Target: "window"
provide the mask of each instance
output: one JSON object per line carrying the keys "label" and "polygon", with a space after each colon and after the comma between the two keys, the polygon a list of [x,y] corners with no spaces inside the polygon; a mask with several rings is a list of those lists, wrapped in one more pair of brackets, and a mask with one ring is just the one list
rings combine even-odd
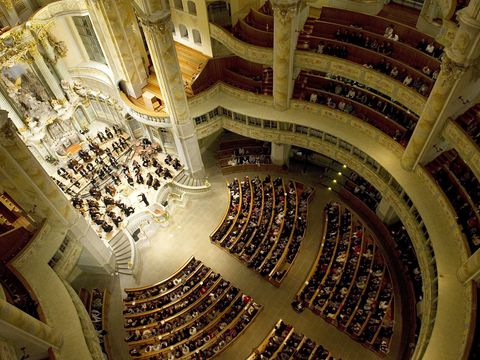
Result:
{"label": "window", "polygon": [[184,10],[183,5],[183,4],[182,0],[174,0],[174,5],[175,9],[181,10],[182,11]]}
{"label": "window", "polygon": [[107,64],[102,50],[89,17],[90,16],[72,16],[73,20],[80,37],[88,55],[90,60],[99,62],[100,63]]}
{"label": "window", "polygon": [[200,32],[196,29],[193,29],[192,31],[193,39],[194,43],[200,45],[202,44],[201,36]]}
{"label": "window", "polygon": [[231,118],[232,116],[232,111],[224,108],[221,108],[221,112],[222,114]]}
{"label": "window", "polygon": [[193,1],[188,1],[187,4],[188,13],[192,15],[197,15],[197,11],[195,2]]}
{"label": "window", "polygon": [[201,123],[209,121],[208,120],[206,113],[202,115],[194,118],[194,119],[196,123],[196,125],[200,125]]}
{"label": "window", "polygon": [[268,120],[264,120],[264,127],[266,128],[277,129],[277,122],[275,121]]}
{"label": "window", "polygon": [[234,113],[234,120],[245,123],[246,121],[246,116],[242,114]]}
{"label": "window", "polygon": [[295,132],[298,133],[303,134],[307,134],[308,132],[308,128],[303,126],[297,125],[295,128]]}
{"label": "window", "polygon": [[220,111],[222,110],[220,109],[218,107],[214,109],[209,112],[208,115],[209,118],[212,119],[217,116],[218,116]]}
{"label": "window", "polygon": [[183,24],[179,24],[179,28],[180,36],[183,38],[188,39],[188,31],[185,25]]}

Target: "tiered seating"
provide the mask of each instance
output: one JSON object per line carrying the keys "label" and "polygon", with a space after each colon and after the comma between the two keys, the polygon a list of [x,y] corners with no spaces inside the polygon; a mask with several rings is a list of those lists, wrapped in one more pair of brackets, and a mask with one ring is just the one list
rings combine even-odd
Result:
{"label": "tiered seating", "polygon": [[182,76],[184,87],[187,97],[193,96],[192,84],[200,74],[203,70],[209,60],[209,57],[189,47],[179,43],[175,43],[179,65]]}
{"label": "tiered seating", "polygon": [[[427,97],[435,81],[422,73],[397,60],[369,49],[348,43],[336,40],[332,40],[307,34],[301,34],[299,37],[297,47],[300,50],[314,51],[320,53],[345,59],[382,73],[391,77],[400,82],[415,89],[423,96]],[[396,70],[392,73],[394,67]],[[396,71],[397,75],[393,75]]]}
{"label": "tiered seating", "polygon": [[[203,71],[209,59],[209,57],[200,52],[175,41],[175,48],[177,53],[178,61],[182,75],[182,79],[187,97],[193,96],[194,92],[192,88],[195,81]],[[162,104],[156,111],[160,111],[164,110],[165,100],[160,88],[158,82],[153,66],[149,66],[149,75],[147,79],[147,83],[142,90],[143,93],[147,91],[151,93],[161,100]],[[151,110],[146,106],[142,97],[136,98],[128,95],[128,100],[135,105],[146,110]]]}
{"label": "tiered seating", "polygon": [[325,209],[325,221],[323,238],[315,265],[310,272],[305,283],[297,294],[292,304],[297,311],[301,311],[306,307],[351,336],[376,351],[387,353],[389,349],[391,337],[393,330],[393,298],[391,280],[382,256],[378,251],[373,237],[365,233],[365,226],[348,211],[337,203],[329,203]]}
{"label": "tiered seating", "polygon": [[[385,69],[383,72],[400,81],[404,81],[407,74],[413,79],[418,79],[419,83],[414,86],[414,81],[408,85],[415,87],[423,95],[427,95],[427,90],[420,91],[421,84],[425,83],[429,89],[432,85],[434,80],[438,77],[440,65],[439,60],[415,48],[400,42],[387,39],[383,34],[377,34],[363,29],[341,24],[336,24],[329,21],[317,20],[311,19],[306,23],[303,34],[299,36],[300,47],[305,47],[307,43],[311,49],[315,49],[323,53],[336,56],[335,51],[330,47],[340,46],[337,41],[345,46],[348,53],[357,54],[361,57],[365,56],[370,57],[374,54],[378,59],[374,61],[363,61],[377,63],[380,59],[392,65],[390,69]],[[367,49],[370,55],[365,52],[357,52],[357,47]],[[312,47],[313,43],[316,48]]]}
{"label": "tiered seating", "polygon": [[270,146],[266,146],[266,143],[258,140],[247,138],[237,138],[233,140],[222,140],[217,151],[217,156],[218,162],[224,174],[228,174],[237,171],[247,171],[257,168],[258,171],[261,166],[262,170],[268,167],[281,169],[278,167],[273,167],[271,164],[270,151]]}
{"label": "tiered seating", "polygon": [[274,29],[273,11],[270,5],[265,4],[258,11],[251,9],[248,15],[243,19],[239,19],[237,23],[233,28],[233,34],[238,38],[253,45],[264,47],[273,47],[273,27]]}
{"label": "tiered seating", "polygon": [[321,15],[318,20],[326,22],[344,25],[354,27],[357,29],[362,29],[371,33],[385,36],[387,27],[391,27],[393,33],[398,35],[398,42],[405,44],[413,48],[420,48],[419,43],[431,44],[435,47],[433,53],[427,52],[431,57],[438,58],[443,53],[443,49],[441,45],[435,42],[433,38],[425,34],[410,26],[396,22],[386,18],[364,14],[360,12],[357,12],[335,8],[322,7]]}
{"label": "tiered seating", "polygon": [[303,185],[292,181],[285,183],[280,177],[273,180],[268,175],[263,181],[258,177],[251,179],[247,176],[241,181],[234,179],[229,185],[230,204],[223,221],[210,237],[212,242],[220,246],[238,258],[266,278],[273,284],[278,286],[287,274],[298,252],[306,227],[308,201],[313,192],[313,189],[303,189]]}
{"label": "tiered seating", "polygon": [[311,71],[301,71],[295,83],[294,94],[293,96],[300,99],[325,105],[335,109],[341,110],[361,118],[391,136],[396,140],[405,144],[414,129],[417,119],[412,115],[401,107],[385,99],[379,98],[371,92],[335,79],[327,78],[324,74]]}
{"label": "tiered seating", "polygon": [[110,351],[110,347],[108,337],[107,312],[108,302],[108,293],[106,289],[94,289],[90,292],[85,289],[81,289],[79,295],[81,298],[89,313],[90,317],[98,336],[102,351],[108,358],[111,358]]}
{"label": "tiered seating", "polygon": [[192,90],[194,94],[198,94],[219,81],[222,81],[236,87],[258,94],[271,95],[273,90],[273,70],[269,67],[234,56],[229,56],[209,60],[205,68],[199,76],[197,77],[192,85]]}
{"label": "tiered seating", "polygon": [[260,344],[246,360],[286,359],[308,360],[310,359],[321,360],[335,360],[328,350],[308,337],[295,331],[293,326],[286,324],[280,319],[274,327]]}
{"label": "tiered seating", "polygon": [[127,297],[124,301],[125,308],[124,313],[127,335],[125,339],[130,349],[130,354],[133,359],[173,359],[177,358],[192,359],[208,359],[218,354],[240,335],[261,309],[252,299],[195,258],[191,258],[172,276],[156,284],[140,288],[126,289]]}
{"label": "tiered seating", "polygon": [[422,300],[423,296],[422,283],[423,283],[417,256],[411,240],[405,228],[401,222],[391,225],[389,228],[392,237],[396,244],[396,251],[399,258],[403,265],[405,271],[412,284],[415,294],[416,302]]}
{"label": "tiered seating", "polygon": [[470,108],[470,109],[463,114],[456,118],[456,122],[461,126],[472,140],[480,147],[480,103],[478,103]]}
{"label": "tiered seating", "polygon": [[381,193],[367,181],[365,179],[354,172],[352,172],[350,176],[345,183],[345,188],[355,196],[363,202],[374,212],[382,198]]}
{"label": "tiered seating", "polygon": [[461,225],[466,236],[472,253],[480,247],[480,183],[470,168],[465,163],[454,149],[452,149],[441,154],[426,166],[436,181],[440,186],[450,201],[458,216],[458,223]]}

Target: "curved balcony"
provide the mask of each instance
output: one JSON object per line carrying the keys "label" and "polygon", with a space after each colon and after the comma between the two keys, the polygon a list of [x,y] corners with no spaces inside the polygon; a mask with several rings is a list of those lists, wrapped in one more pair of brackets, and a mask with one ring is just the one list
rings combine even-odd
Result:
{"label": "curved balcony", "polygon": [[257,46],[253,46],[235,37],[228,31],[210,22],[209,27],[211,37],[220,42],[236,55],[250,61],[272,66],[273,64],[273,49]]}
{"label": "curved balcony", "polygon": [[[295,50],[295,67],[315,70],[327,73],[331,73],[357,81],[388,96],[393,100],[404,104],[408,104],[409,109],[416,114],[420,115],[426,102],[425,98],[414,90],[408,87],[386,75],[353,62],[332,56],[325,55],[307,51]],[[213,38],[220,42],[235,54],[247,60],[267,65],[272,66],[273,62],[273,49],[253,46],[236,38],[228,31],[214,24],[210,23],[210,31]],[[364,49],[359,48],[360,51]]]}
{"label": "curved balcony", "polygon": [[454,147],[461,157],[474,173],[476,178],[480,180],[480,148],[465,131],[454,121],[449,119],[447,121],[442,133],[442,135]]}
{"label": "curved balcony", "polygon": [[120,91],[119,93],[121,101],[123,105],[123,109],[136,120],[142,123],[156,127],[171,127],[170,116],[164,111],[151,111],[144,108],[136,105],[129,99],[127,95]]}

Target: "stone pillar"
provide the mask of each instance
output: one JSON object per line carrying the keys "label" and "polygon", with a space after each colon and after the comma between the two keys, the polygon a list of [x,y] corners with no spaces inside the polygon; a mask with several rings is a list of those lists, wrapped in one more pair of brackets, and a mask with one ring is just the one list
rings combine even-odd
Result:
{"label": "stone pillar", "polygon": [[283,166],[284,165],[288,166],[289,162],[289,157],[290,153],[291,145],[285,144],[276,143],[272,142],[271,145],[271,158],[272,164],[279,166]]}
{"label": "stone pillar", "polygon": [[184,90],[182,78],[172,34],[172,24],[169,12],[164,11],[149,15],[144,14],[142,10],[137,7],[137,14],[142,24],[156,75],[170,118],[172,125],[172,131],[180,160],[192,175],[202,177],[204,174],[204,168],[193,120],[190,113],[186,96]]}
{"label": "stone pillar", "polygon": [[41,343],[45,347],[45,351],[47,351],[49,347],[59,348],[62,344],[63,341],[61,333],[55,330],[46,324],[25,313],[13,305],[2,299],[0,299],[0,321],[4,330],[3,335],[11,333],[12,337],[9,341],[14,343],[23,337],[25,342],[35,342],[39,347]]}
{"label": "stone pillar", "polygon": [[290,100],[293,90],[294,81],[293,74],[294,53],[296,48],[297,37],[296,33],[298,22],[297,17],[301,1],[299,0],[273,0],[272,4],[274,13],[274,46],[273,53],[273,87],[274,107],[279,110],[285,110],[289,108]]}
{"label": "stone pillar", "polygon": [[[62,55],[58,53],[52,45],[51,41],[54,41],[51,34],[49,34],[47,27],[44,25],[33,25],[27,23],[28,25],[33,31],[36,37],[40,43],[43,50],[45,56],[48,61],[52,66],[59,80],[64,80],[70,83],[73,81],[63,60]],[[64,52],[63,56],[65,56]]]}
{"label": "stone pillar", "polygon": [[116,82],[123,81],[125,85],[125,90],[128,95],[138,98],[142,95],[142,89],[147,83],[148,74],[147,72],[148,62],[136,17],[130,0],[90,0],[90,17],[109,64],[114,74]]}
{"label": "stone pillar", "polygon": [[472,280],[476,280],[478,285],[480,285],[480,249],[473,254],[467,260],[459,269],[457,273],[457,276],[460,282],[464,284]]}
{"label": "stone pillar", "polygon": [[431,144],[434,137],[438,135],[447,117],[445,113],[451,102],[454,93],[458,90],[460,81],[468,68],[477,62],[480,54],[480,0],[472,0],[467,7],[458,13],[458,17],[460,25],[450,46],[445,49],[445,55],[441,65],[441,70],[416,126],[412,136],[402,157],[402,166],[407,170],[413,170]]}
{"label": "stone pillar", "polygon": [[64,93],[58,81],[55,77],[51,72],[46,63],[43,57],[38,50],[37,47],[31,48],[30,54],[33,59],[33,63],[34,67],[38,70],[39,74],[44,80],[49,89],[50,89],[57,100],[66,101]]}
{"label": "stone pillar", "polygon": [[17,360],[17,356],[15,352],[15,348],[14,348],[9,340],[4,338],[0,338],[0,354],[2,354],[2,359],[7,360]]}
{"label": "stone pillar", "polygon": [[13,2],[12,0],[0,0],[1,7],[5,12],[7,20],[10,26],[12,27],[19,23],[21,21],[20,20],[16,11],[14,7]]}

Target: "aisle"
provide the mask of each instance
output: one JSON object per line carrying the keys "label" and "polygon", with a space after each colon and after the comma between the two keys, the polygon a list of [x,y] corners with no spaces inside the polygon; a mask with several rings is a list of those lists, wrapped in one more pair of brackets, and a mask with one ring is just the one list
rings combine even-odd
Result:
{"label": "aisle", "polygon": [[[209,167],[209,179],[213,189],[207,193],[188,197],[185,208],[177,207],[167,228],[159,230],[157,234],[149,239],[150,243],[139,243],[139,253],[143,264],[136,283],[131,277],[121,277],[121,288],[154,283],[168,276],[177,270],[191,255],[195,256],[264,306],[263,310],[254,322],[238,340],[217,358],[222,359],[245,359],[252,350],[265,336],[279,318],[293,325],[297,329],[332,351],[333,355],[344,360],[364,360],[381,358],[308,310],[300,314],[296,313],[289,304],[304,280],[317,255],[322,228],[322,213],[325,203],[333,199],[333,194],[319,187],[310,206],[307,233],[293,267],[280,288],[275,287],[224,251],[209,242],[209,236],[222,220],[228,203],[228,195],[225,183],[225,177],[216,169]],[[315,174],[310,172],[305,175],[297,173],[297,179],[305,183],[315,185],[312,181]],[[234,174],[228,178],[236,177],[241,178],[243,174]],[[388,355],[387,359],[395,357]]]}

